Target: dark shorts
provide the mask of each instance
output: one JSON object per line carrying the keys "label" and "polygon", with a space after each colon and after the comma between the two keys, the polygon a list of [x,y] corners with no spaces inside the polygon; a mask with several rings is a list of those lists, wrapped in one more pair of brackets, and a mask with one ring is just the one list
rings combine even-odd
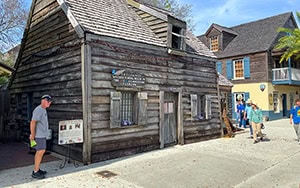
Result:
{"label": "dark shorts", "polygon": [[32,147],[38,151],[39,150],[45,150],[46,148],[46,138],[35,138],[35,140],[37,144],[35,147]]}

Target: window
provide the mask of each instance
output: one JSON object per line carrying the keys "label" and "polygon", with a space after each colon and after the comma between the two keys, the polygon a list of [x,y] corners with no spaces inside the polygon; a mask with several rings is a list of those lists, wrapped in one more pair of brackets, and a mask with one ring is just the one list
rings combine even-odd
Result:
{"label": "window", "polygon": [[134,93],[132,92],[123,92],[121,98],[121,107],[120,111],[121,119],[121,126],[132,125],[134,124],[133,113],[134,101],[133,99]]}
{"label": "window", "polygon": [[191,109],[192,119],[200,120],[205,119],[211,119],[212,114],[211,109],[211,96],[209,95],[202,95],[192,94],[191,97]]}
{"label": "window", "polygon": [[245,79],[250,78],[250,58],[248,57],[246,57],[242,59],[230,60],[231,59],[226,60],[226,73],[227,79],[231,80],[232,79]]}
{"label": "window", "polygon": [[279,92],[278,91],[274,91],[273,94],[273,104],[274,110],[273,108],[274,112],[275,113],[279,113],[280,112],[279,105]]}
{"label": "window", "polygon": [[143,125],[147,124],[147,103],[148,99],[147,97],[147,93],[143,92],[111,92],[110,116],[110,127],[113,128],[123,127],[135,125]]}
{"label": "window", "polygon": [[233,61],[234,71],[234,77],[235,79],[244,78],[244,66],[243,59],[238,59],[240,60],[235,60]]}
{"label": "window", "polygon": [[211,37],[210,40],[210,50],[213,51],[218,51],[219,49],[218,36],[213,36],[215,37]]}
{"label": "window", "polygon": [[183,33],[183,29],[179,27],[173,25],[172,28],[172,48],[176,49],[183,50],[184,37]]}

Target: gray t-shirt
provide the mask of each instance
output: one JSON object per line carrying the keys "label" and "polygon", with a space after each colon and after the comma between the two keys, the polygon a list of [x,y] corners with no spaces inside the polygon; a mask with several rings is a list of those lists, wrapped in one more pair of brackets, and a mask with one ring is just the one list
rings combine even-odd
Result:
{"label": "gray t-shirt", "polygon": [[36,133],[35,137],[38,138],[46,138],[48,135],[48,126],[49,128],[48,121],[47,113],[46,109],[42,108],[40,104],[39,106],[36,107],[33,112],[32,119],[36,121]]}

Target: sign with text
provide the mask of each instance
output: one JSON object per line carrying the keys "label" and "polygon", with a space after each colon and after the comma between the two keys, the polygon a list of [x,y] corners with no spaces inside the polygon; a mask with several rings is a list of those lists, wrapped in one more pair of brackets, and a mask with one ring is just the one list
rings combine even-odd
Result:
{"label": "sign with text", "polygon": [[69,120],[61,121],[60,120],[59,125],[58,144],[60,145],[78,143],[82,143],[83,141],[83,120],[79,119],[77,120]]}
{"label": "sign with text", "polygon": [[117,71],[113,71],[112,74],[112,85],[118,87],[127,87],[140,88],[144,87],[145,83],[145,76],[142,74],[130,72],[126,72],[125,70],[119,70]]}

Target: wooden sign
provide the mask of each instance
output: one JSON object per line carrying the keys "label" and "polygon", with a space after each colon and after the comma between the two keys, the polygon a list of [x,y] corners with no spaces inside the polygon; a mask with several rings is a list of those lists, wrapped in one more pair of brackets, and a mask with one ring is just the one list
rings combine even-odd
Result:
{"label": "wooden sign", "polygon": [[130,72],[128,72],[124,70],[119,70],[117,71],[113,70],[112,73],[112,85],[118,87],[124,87],[139,88],[143,88],[145,84],[145,76],[142,74]]}

